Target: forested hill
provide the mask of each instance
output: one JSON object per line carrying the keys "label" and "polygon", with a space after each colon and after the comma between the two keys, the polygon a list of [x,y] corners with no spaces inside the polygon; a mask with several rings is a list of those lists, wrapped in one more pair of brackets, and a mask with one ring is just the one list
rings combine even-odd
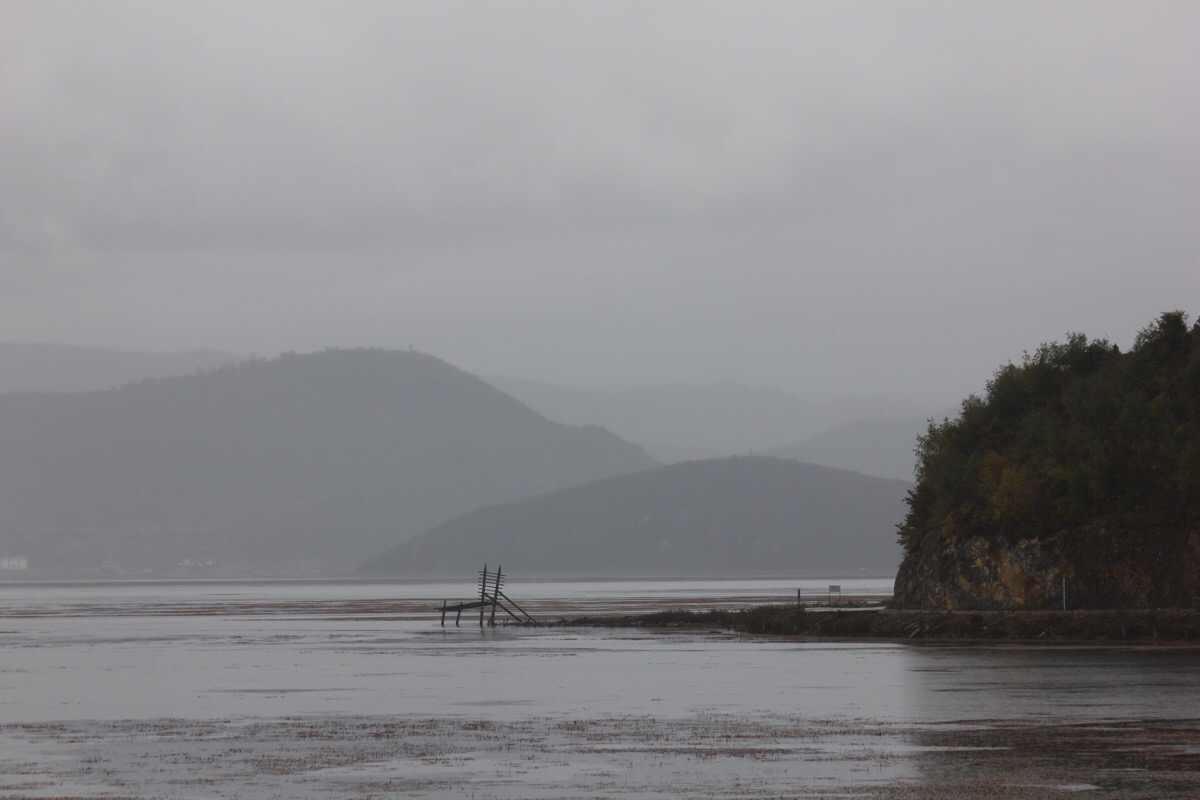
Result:
{"label": "forested hill", "polygon": [[912,483],[764,456],[732,458],[687,462],[601,480],[535,498],[479,510],[442,525],[372,561],[363,572],[420,576],[467,575],[484,563],[503,563],[516,575],[693,576],[769,574],[818,575],[893,574],[901,555],[893,531],[903,512],[903,498]]}
{"label": "forested hill", "polygon": [[643,451],[600,429],[573,428],[551,422],[483,382],[435,358],[414,352],[328,351],[240,363],[193,376],[143,381],[114,390],[69,394],[12,394],[0,396],[0,556],[26,556],[37,570],[114,570],[121,574],[158,575],[202,565],[208,574],[322,574],[354,566],[409,536],[482,505],[508,501],[605,476],[642,469],[654,463]]}
{"label": "forested hill", "polygon": [[1107,341],[1074,334],[1065,343],[1044,345],[1018,365],[1005,365],[988,384],[986,396],[967,398],[957,419],[931,426],[919,442],[916,485],[900,532],[906,555],[897,583],[897,600],[904,605],[932,607],[1042,607],[1059,604],[1064,577],[1070,605],[1099,607],[1191,604],[1200,601],[1200,324],[1189,328],[1186,314],[1170,311],[1140,333],[1127,354]]}

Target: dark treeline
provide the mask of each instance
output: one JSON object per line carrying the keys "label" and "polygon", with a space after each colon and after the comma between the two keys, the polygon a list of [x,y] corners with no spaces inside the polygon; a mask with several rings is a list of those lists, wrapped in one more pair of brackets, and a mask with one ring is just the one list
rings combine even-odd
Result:
{"label": "dark treeline", "polygon": [[1200,520],[1200,323],[1189,328],[1187,314],[1168,311],[1138,335],[1131,351],[1124,353],[1109,341],[1072,333],[1065,342],[1042,345],[1019,365],[1009,364],[997,371],[984,396],[965,399],[959,418],[932,425],[918,441],[917,484],[909,498],[909,513],[899,528],[902,545],[911,552],[929,538],[944,539],[970,535],[1014,541],[1097,524],[1119,529],[1129,536],[1166,527],[1194,527]]}

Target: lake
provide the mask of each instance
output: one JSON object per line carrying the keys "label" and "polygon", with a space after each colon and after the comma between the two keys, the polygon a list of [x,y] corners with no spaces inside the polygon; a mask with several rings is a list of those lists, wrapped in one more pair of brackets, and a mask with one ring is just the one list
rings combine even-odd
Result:
{"label": "lake", "polygon": [[[1200,774],[1200,650],[1189,647],[1099,647],[811,642],[707,632],[511,626],[479,628],[478,611],[459,627],[439,625],[441,602],[472,599],[471,582],[364,582],[261,582],[0,584],[0,797],[570,797],[989,796],[1039,797],[1086,791],[1089,797],[1190,797]],[[727,608],[822,595],[833,582],[847,595],[889,595],[891,581],[834,578],[821,580],[515,581],[504,587],[507,594],[540,619],[679,608]]]}

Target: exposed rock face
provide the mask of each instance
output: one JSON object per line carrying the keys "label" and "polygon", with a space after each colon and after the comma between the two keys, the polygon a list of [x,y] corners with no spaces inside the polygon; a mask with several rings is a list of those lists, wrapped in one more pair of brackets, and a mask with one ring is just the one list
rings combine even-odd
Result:
{"label": "exposed rock face", "polygon": [[947,609],[1038,609],[1061,608],[1064,577],[1068,609],[1200,607],[1200,530],[1162,530],[1116,533],[1100,526],[1090,526],[1040,539],[1022,539],[1013,543],[976,536],[927,539],[918,549],[905,556],[896,579],[895,602],[899,608]]}

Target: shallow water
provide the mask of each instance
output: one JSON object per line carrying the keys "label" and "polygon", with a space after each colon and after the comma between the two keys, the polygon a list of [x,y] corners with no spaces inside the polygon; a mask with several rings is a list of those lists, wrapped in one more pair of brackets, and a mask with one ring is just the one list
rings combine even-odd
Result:
{"label": "shallow water", "polygon": [[[929,730],[1064,726],[1135,726],[1157,730],[1200,715],[1200,655],[1192,648],[973,646],[801,642],[710,633],[568,628],[479,627],[477,613],[460,627],[439,625],[440,601],[470,599],[469,583],[368,583],[0,585],[0,792],[22,784],[15,764],[28,764],[51,797],[92,774],[86,764],[110,763],[107,782],[92,777],[69,791],[85,797],[111,790],[175,797],[171,781],[201,780],[204,757],[220,758],[228,773],[207,796],[330,796],[376,784],[395,794],[455,797],[469,789],[483,796],[745,796],[844,786],[884,787],[921,778],[922,753],[954,751],[955,745],[924,739]],[[795,601],[795,581],[616,581],[510,584],[505,591],[539,617]],[[832,581],[857,594],[887,593],[890,582]],[[159,780],[140,766],[170,757],[180,766]],[[1191,734],[1170,734],[1174,754],[1186,758]],[[271,792],[241,794],[264,780]],[[319,758],[309,751],[313,740],[327,743]]]}

